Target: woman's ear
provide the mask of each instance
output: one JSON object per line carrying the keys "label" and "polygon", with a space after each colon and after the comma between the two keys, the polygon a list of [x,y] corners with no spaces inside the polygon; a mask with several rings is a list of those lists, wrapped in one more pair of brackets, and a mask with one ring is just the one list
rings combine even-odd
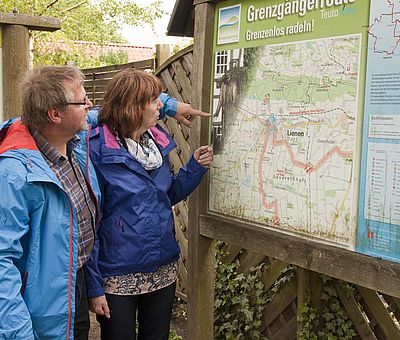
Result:
{"label": "woman's ear", "polygon": [[54,124],[60,124],[61,122],[61,112],[56,108],[52,108],[47,111],[47,114],[50,122]]}

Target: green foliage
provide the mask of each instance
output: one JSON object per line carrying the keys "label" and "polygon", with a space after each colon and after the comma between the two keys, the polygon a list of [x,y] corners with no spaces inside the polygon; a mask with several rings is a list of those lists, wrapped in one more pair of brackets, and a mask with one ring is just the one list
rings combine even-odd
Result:
{"label": "green foliage", "polygon": [[179,298],[175,297],[174,306],[172,314],[172,316],[178,318],[182,318],[186,319],[187,317],[187,303]]}
{"label": "green foliage", "polygon": [[122,51],[112,52],[111,51],[105,54],[101,54],[99,57],[100,62],[107,65],[111,65],[124,64],[128,62],[128,58],[127,53]]}
{"label": "green foliage", "polygon": [[261,335],[260,331],[261,327],[262,313],[264,307],[266,303],[266,297],[264,293],[264,286],[260,279],[263,271],[263,264],[252,268],[246,276],[238,271],[239,267],[238,262],[226,264],[217,259],[215,288],[214,317],[214,339],[260,339]]}
{"label": "green foliage", "polygon": [[[120,30],[123,24],[138,26],[145,24],[154,25],[154,20],[161,17],[164,13],[161,9],[161,0],[156,1],[146,6],[140,6],[133,0],[49,0],[45,1],[31,0],[0,0],[0,12],[12,12],[14,8],[21,14],[53,17],[61,19],[61,30],[50,32],[33,31],[30,33],[33,41],[33,47],[34,63],[47,63],[52,57],[42,55],[40,46],[44,42],[53,42],[61,40],[66,41],[78,40],[95,42],[101,44],[108,42],[121,43],[127,43],[120,33]],[[84,56],[77,56],[75,51],[71,51],[71,58],[68,58],[68,53],[59,53],[54,60],[66,61],[83,60]],[[78,64],[91,63],[86,59],[85,62],[76,62]],[[79,53],[84,54],[81,49]]]}
{"label": "green foliage", "polygon": [[169,335],[168,340],[183,340],[183,338],[177,334],[175,330],[171,329]]}
{"label": "green foliage", "polygon": [[299,307],[300,316],[299,317],[302,322],[302,328],[299,334],[299,339],[303,339],[316,340],[318,339],[314,331],[319,325],[319,320],[317,319],[318,313],[316,309],[310,306],[311,304],[308,299],[307,302],[303,304]]}
{"label": "green foliage", "polygon": [[188,46],[194,43],[192,38],[188,38],[174,45],[172,49],[172,54],[175,54],[182,50]]}
{"label": "green foliage", "polygon": [[[300,319],[302,322],[303,326],[299,333],[299,339],[313,339],[331,340],[342,339],[344,340],[351,339],[358,334],[354,330],[353,324],[347,313],[343,308],[338,297],[334,284],[336,280],[322,275],[322,278],[324,285],[320,298],[326,305],[320,313],[316,308],[312,306],[309,298],[306,303],[300,306]],[[347,295],[354,294],[354,288],[348,283],[340,282]]]}

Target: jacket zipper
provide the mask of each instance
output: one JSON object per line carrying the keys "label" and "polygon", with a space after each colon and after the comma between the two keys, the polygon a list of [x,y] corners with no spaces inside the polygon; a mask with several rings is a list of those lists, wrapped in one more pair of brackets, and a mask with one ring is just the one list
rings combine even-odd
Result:
{"label": "jacket zipper", "polygon": [[72,278],[73,256],[73,232],[72,207],[67,194],[63,191],[67,199],[70,212],[70,232],[69,249],[70,247],[69,254],[69,266],[68,287],[68,310],[67,329],[66,340],[70,340],[71,320],[71,313],[72,315],[71,306],[72,282]]}
{"label": "jacket zipper", "polygon": [[22,284],[20,292],[22,297],[24,296],[24,293],[27,282],[28,276],[28,272],[25,272],[23,278]]}

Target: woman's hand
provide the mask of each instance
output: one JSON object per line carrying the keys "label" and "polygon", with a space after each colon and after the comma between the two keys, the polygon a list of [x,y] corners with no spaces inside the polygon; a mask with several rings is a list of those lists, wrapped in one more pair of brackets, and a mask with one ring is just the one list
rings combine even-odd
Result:
{"label": "woman's hand", "polygon": [[206,168],[210,168],[212,164],[213,160],[213,150],[211,146],[205,145],[207,146],[202,146],[200,147],[195,151],[193,156],[200,165]]}
{"label": "woman's hand", "polygon": [[92,312],[96,313],[98,315],[103,315],[107,318],[110,318],[110,311],[108,307],[107,301],[105,297],[105,295],[104,295],[97,297],[88,299],[89,306],[89,310]]}

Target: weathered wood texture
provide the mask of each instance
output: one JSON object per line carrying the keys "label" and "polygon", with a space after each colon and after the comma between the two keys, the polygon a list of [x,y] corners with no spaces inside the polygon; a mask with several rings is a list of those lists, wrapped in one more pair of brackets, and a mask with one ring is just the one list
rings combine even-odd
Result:
{"label": "weathered wood texture", "polygon": [[[207,197],[208,188],[204,179],[198,190],[189,197],[189,224],[190,228],[189,237],[188,272],[188,318],[187,339],[192,340],[209,339],[213,338],[214,306],[214,263],[213,240],[200,235],[199,213],[205,212],[208,204],[200,198]],[[214,7],[209,4],[203,4],[195,7],[193,67],[193,90],[185,94],[190,101],[194,108],[205,111],[209,111],[210,92],[203,89],[210,89],[212,85],[210,77],[212,66],[212,30],[208,29],[214,23]],[[193,146],[209,143],[209,129],[200,128],[199,118],[197,119],[188,137],[189,143]],[[176,67],[175,72],[182,76],[184,72],[183,67]],[[185,89],[188,82],[182,87]]]}
{"label": "weathered wood texture", "polygon": [[86,92],[89,98],[90,98],[94,105],[100,105],[104,94],[105,87],[110,79],[117,73],[121,70],[127,68],[131,68],[145,70],[149,70],[153,71],[155,66],[155,59],[149,59],[147,60],[137,61],[130,63],[125,64],[108,66],[96,68],[84,69],[82,71],[85,76],[85,80],[84,85]]}
{"label": "weathered wood texture", "polygon": [[[334,288],[341,306],[352,321],[357,335],[355,339],[369,340],[380,339],[400,339],[399,327],[400,313],[399,285],[398,276],[400,272],[398,265],[366,256],[356,257],[354,252],[344,251],[325,245],[317,245],[299,238],[234,221],[230,223],[223,219],[200,215],[200,232],[203,236],[226,242],[221,246],[224,254],[222,261],[226,263],[237,261],[240,265],[240,271],[245,274],[249,272],[250,268],[264,263],[266,268],[261,278],[265,291],[277,291],[265,308],[261,326],[263,339],[291,340],[296,339],[298,330],[302,324],[297,317],[299,308],[310,296],[321,312],[326,304],[320,301],[322,285],[319,274],[309,271],[312,269],[329,276],[338,276],[352,283],[355,293],[349,295],[338,280],[334,279]],[[196,93],[193,89],[193,48],[188,47],[165,62],[155,73],[160,79],[166,92],[182,101],[191,102],[191,93]],[[177,296],[187,301],[188,279],[188,271],[189,233],[193,232],[189,216],[189,208],[187,200],[174,206],[176,230],[176,236],[181,248],[181,256]],[[177,142],[178,146],[171,154],[171,162],[175,172],[189,159],[192,150],[199,142],[199,131],[182,126],[173,119],[165,119],[160,123],[167,129]],[[384,293],[358,286],[361,281],[368,287],[380,287]],[[283,280],[288,270],[295,273],[293,277]],[[192,332],[184,339],[195,339],[196,331]],[[212,275],[212,273],[196,273],[196,280],[203,275]],[[200,262],[198,266],[209,269],[210,266]],[[203,334],[197,334],[198,338],[211,339]],[[199,202],[200,212],[204,212],[203,203]],[[202,310],[194,310],[194,317],[199,318],[196,314]]]}
{"label": "weathered wood texture", "polygon": [[16,14],[12,13],[0,12],[0,24],[15,25],[22,25],[30,30],[53,31],[57,30],[61,28],[61,23],[60,19],[51,17],[40,16],[36,16],[23,14]]}
{"label": "weathered wood texture", "polygon": [[29,32],[28,28],[20,24],[18,25],[2,25],[2,51],[3,93],[3,118],[8,118],[20,116],[22,107],[21,98],[21,83],[23,80],[30,67],[29,62]]}
{"label": "weathered wood texture", "polygon": [[238,220],[223,218],[219,216],[209,214],[201,216],[201,231],[202,235],[244,247],[255,251],[301,267],[372,289],[377,290],[392,296],[400,297],[400,264],[386,261],[329,245],[282,233],[273,229],[247,223]]}

